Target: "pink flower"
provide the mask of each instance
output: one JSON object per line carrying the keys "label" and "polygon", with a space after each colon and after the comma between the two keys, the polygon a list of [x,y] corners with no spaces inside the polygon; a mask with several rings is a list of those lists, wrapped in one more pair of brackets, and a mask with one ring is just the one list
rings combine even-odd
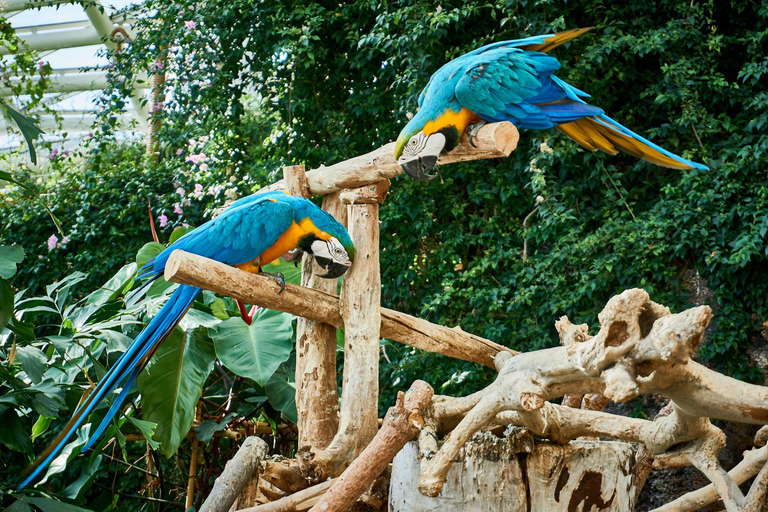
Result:
{"label": "pink flower", "polygon": [[189,155],[185,158],[185,162],[190,162],[194,164],[199,164],[206,161],[208,158],[206,154],[201,152],[202,153],[197,154],[193,154]]}
{"label": "pink flower", "polygon": [[54,234],[49,237],[47,241],[47,245],[49,250],[53,250],[56,246],[58,242],[58,237]]}
{"label": "pink flower", "polygon": [[162,110],[164,106],[164,103],[162,102],[158,102],[152,106],[152,111],[154,112]]}
{"label": "pink flower", "polygon": [[208,165],[204,163],[201,163],[199,166],[199,170],[202,172],[206,172],[208,169]]}
{"label": "pink flower", "polygon": [[189,20],[188,20],[184,22],[184,24],[186,29],[191,30],[195,29],[197,25],[197,22]]}
{"label": "pink flower", "polygon": [[186,192],[185,191],[183,188],[179,187],[180,188],[177,188],[175,192],[181,197],[184,197]]}
{"label": "pink flower", "polygon": [[195,183],[195,190],[193,194],[197,199],[201,198],[204,194],[203,190],[203,186],[201,184],[197,183],[196,185]]}
{"label": "pink flower", "polygon": [[178,150],[177,148],[176,155],[180,155],[183,154],[184,151],[183,148],[179,148]]}
{"label": "pink flower", "polygon": [[175,203],[173,213],[178,215],[182,215],[183,214],[183,210],[180,205],[180,203]]}
{"label": "pink flower", "polygon": [[168,217],[164,214],[163,214],[158,217],[159,226],[162,228],[165,227],[168,223]]}
{"label": "pink flower", "polygon": [[69,237],[66,236],[65,235],[61,241],[60,245],[65,245],[70,242],[70,241]]}

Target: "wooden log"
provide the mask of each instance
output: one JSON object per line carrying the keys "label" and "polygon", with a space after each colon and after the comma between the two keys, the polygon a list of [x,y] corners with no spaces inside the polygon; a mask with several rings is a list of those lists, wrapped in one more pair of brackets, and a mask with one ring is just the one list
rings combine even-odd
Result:
{"label": "wooden log", "polygon": [[[339,407],[336,377],[336,328],[329,324],[299,316],[297,320],[296,368],[295,375],[296,389],[297,423],[299,434],[298,445],[299,449],[323,449],[329,445],[338,429],[338,415]],[[317,277],[316,266],[311,255],[305,255],[302,264],[302,286],[336,296],[337,281]],[[304,166],[291,166],[284,169],[287,191],[293,195],[308,197],[309,193]],[[340,203],[338,194],[329,194],[324,197],[322,208],[346,226],[346,207]],[[308,468],[304,468],[305,473],[309,473]]]}
{"label": "wooden log", "polygon": [[[371,152],[330,166],[308,171],[306,175],[311,195],[323,195],[344,189],[356,188],[394,177],[404,172],[394,157],[394,142],[385,145]],[[517,146],[520,134],[511,122],[487,124],[480,129],[475,140],[476,149],[469,144],[466,134],[462,135],[460,144],[450,152],[440,156],[438,165],[474,160],[507,157]],[[281,180],[262,190],[266,191],[286,189],[285,181]]]}
{"label": "wooden log", "polygon": [[369,190],[364,187],[357,196],[351,191],[345,192],[354,204],[348,206],[347,213],[350,236],[355,247],[355,262],[343,279],[340,309],[345,328],[344,363],[341,406],[338,431],[328,447],[310,454],[309,461],[319,479],[336,476],[364,449],[376,434],[378,426],[378,369],[380,330],[381,326],[380,299],[381,283],[379,261],[379,205],[357,201],[358,198],[370,198]]}
{"label": "wooden log", "polygon": [[269,447],[260,437],[252,436],[247,438],[234,457],[228,461],[223,472],[215,481],[213,488],[201,507],[199,512],[227,512],[235,501],[242,489],[249,480],[258,467],[260,461],[264,459],[268,453]]}
{"label": "wooden log", "polygon": [[308,488],[270,503],[240,510],[237,512],[302,512],[309,509],[316,504],[337,479],[332,479]]}
{"label": "wooden log", "polygon": [[304,165],[295,165],[293,166],[287,166],[283,168],[283,172],[285,184],[285,191],[292,195],[300,197],[310,197],[309,188]]}
{"label": "wooden log", "polygon": [[384,471],[388,464],[407,442],[417,436],[424,423],[424,415],[434,393],[432,389],[426,382],[416,380],[406,394],[398,393],[396,405],[388,410],[381,429],[361,454],[344,472],[315,506],[310,511],[315,512],[342,512],[348,510],[369,485]]}
{"label": "wooden log", "polygon": [[[339,312],[339,299],[331,295],[303,287],[287,284],[284,292],[279,294],[280,286],[272,280],[263,276],[251,274],[219,262],[178,250],[172,253],[166,265],[165,280],[200,287],[246,302],[327,323],[337,328],[344,328],[344,323]],[[381,336],[419,349],[485,365],[495,369],[494,358],[501,352],[518,353],[484,338],[467,333],[460,329],[441,326],[392,310],[381,308]]]}

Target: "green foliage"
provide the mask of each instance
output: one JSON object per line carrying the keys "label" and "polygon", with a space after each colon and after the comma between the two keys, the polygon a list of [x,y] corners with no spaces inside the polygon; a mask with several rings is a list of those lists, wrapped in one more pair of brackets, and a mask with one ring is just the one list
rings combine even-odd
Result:
{"label": "green foliage", "polygon": [[224,364],[236,374],[254,380],[262,386],[266,385],[279,366],[288,359],[293,349],[292,338],[291,316],[274,310],[261,309],[254,314],[250,327],[241,318],[233,317],[226,320],[213,327],[211,334],[217,353]]}
{"label": "green foliage", "polygon": [[169,458],[174,454],[192,425],[195,414],[196,405],[200,397],[203,386],[212,368],[216,356],[212,344],[195,329],[186,333],[177,327],[160,347],[138,379],[139,389],[142,394],[142,406],[144,419],[159,425],[154,437],[161,443],[162,450]]}

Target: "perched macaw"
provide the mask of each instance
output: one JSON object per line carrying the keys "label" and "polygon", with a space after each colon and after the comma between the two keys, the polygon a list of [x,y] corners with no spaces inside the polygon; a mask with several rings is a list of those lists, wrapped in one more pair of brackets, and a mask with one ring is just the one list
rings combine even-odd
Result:
{"label": "perched macaw", "polygon": [[[355,252],[347,230],[329,214],[306,199],[292,196],[282,192],[268,192],[242,198],[234,203],[219,216],[178,239],[139,271],[137,279],[147,277],[152,281],[163,274],[167,260],[174,250],[179,249],[231,265],[255,273],[260,273],[260,268],[295,248],[314,255],[316,262],[327,271],[320,277],[335,278],[341,276],[353,263]],[[37,477],[61,451],[63,447],[100,401],[122,385],[122,389],[105,416],[82,450],[83,452],[92,446],[107,427],[128,394],[134,381],[158,348],[179,322],[202,290],[196,287],[180,284],[165,304],[105,375],[77,410],[62,431],[30,467],[31,472],[19,487],[24,487]],[[283,285],[281,275],[277,281]]]}
{"label": "perched macaw", "polygon": [[589,150],[600,150],[613,155],[619,150],[661,166],[679,169],[708,169],[702,165],[682,158],[654,144],[605,115],[603,110],[584,101],[589,95],[564,82],[553,74],[560,66],[559,61],[546,52],[588,31],[592,27],[490,44],[454,59],[435,72],[419,97],[419,111],[402,130],[396,142],[395,157],[406,173],[416,179],[422,180],[434,178],[424,172],[434,166],[440,154],[451,150],[458,144],[461,134],[467,131],[471,145],[480,127],[488,122],[511,121],[517,128],[536,129],[556,128]]}

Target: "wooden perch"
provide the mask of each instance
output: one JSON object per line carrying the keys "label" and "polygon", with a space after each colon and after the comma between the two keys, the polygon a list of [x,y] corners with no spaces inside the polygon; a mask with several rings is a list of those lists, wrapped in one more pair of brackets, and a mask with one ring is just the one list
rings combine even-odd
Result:
{"label": "wooden perch", "polygon": [[[203,257],[177,250],[170,255],[165,270],[165,280],[200,287],[249,303],[326,323],[337,328],[345,327],[340,314],[338,297],[303,287],[287,284],[283,293],[279,294],[280,286],[269,278],[249,273]],[[381,307],[381,336],[419,349],[485,365],[495,369],[494,359],[500,352],[518,353],[486,339],[467,333],[460,329],[452,329]]]}
{"label": "wooden perch", "polygon": [[267,455],[269,447],[263,440],[256,436],[252,436],[247,438],[234,457],[228,461],[222,474],[217,478],[209,495],[201,507],[199,512],[227,512],[234,502],[247,482],[251,479],[259,464]]}
{"label": "wooden perch", "polygon": [[337,476],[355,459],[376,434],[378,427],[378,383],[379,347],[381,320],[380,305],[379,228],[378,203],[369,201],[380,196],[375,193],[377,186],[370,186],[350,191],[344,191],[350,204],[347,209],[349,232],[355,248],[355,262],[343,279],[340,310],[345,327],[344,363],[341,404],[338,430],[332,442],[326,448],[311,447],[310,453],[302,456],[308,463],[319,480]]}
{"label": "wooden perch", "polygon": [[[737,381],[708,369],[690,359],[697,349],[712,315],[707,305],[672,314],[668,308],[652,302],[644,290],[632,289],[612,298],[600,314],[601,329],[595,337],[581,342],[519,355],[503,361],[497,380],[484,390],[464,398],[435,397],[433,404],[437,423],[455,427],[432,459],[423,461],[419,488],[425,495],[434,496],[439,493],[450,465],[468,439],[478,430],[503,418],[561,442],[582,435],[608,436],[643,442],[656,457],[656,464],[676,465],[693,464],[707,475],[719,490],[729,512],[745,504],[752,504],[763,489],[758,487],[745,498],[717,462],[717,453],[724,444],[723,433],[711,424],[708,417],[752,423],[768,423],[768,388]],[[642,393],[661,393],[673,399],[668,416],[653,422],[549,405],[547,401],[565,394],[601,393],[616,402],[630,399]],[[572,330],[572,324],[565,319],[558,322],[558,331]],[[463,417],[456,426],[456,415]]]}
{"label": "wooden perch", "polygon": [[[308,171],[306,177],[311,195],[322,195],[345,189],[356,188],[394,177],[404,172],[394,157],[394,142],[385,145],[371,152],[330,166]],[[451,151],[441,156],[436,164],[441,165],[459,162],[483,159],[508,157],[517,146],[520,134],[511,122],[490,123],[481,128],[475,140],[477,148],[473,148],[468,142],[467,135],[463,134],[459,145]],[[283,179],[265,188],[262,191],[284,190],[286,185]]]}
{"label": "wooden perch", "polygon": [[426,382],[416,380],[406,395],[399,391],[396,405],[389,409],[383,423],[382,427],[371,442],[355,461],[351,464],[311,510],[313,512],[343,512],[349,509],[368,486],[382,473],[389,463],[408,441],[416,437],[424,422],[424,415],[434,391]]}

